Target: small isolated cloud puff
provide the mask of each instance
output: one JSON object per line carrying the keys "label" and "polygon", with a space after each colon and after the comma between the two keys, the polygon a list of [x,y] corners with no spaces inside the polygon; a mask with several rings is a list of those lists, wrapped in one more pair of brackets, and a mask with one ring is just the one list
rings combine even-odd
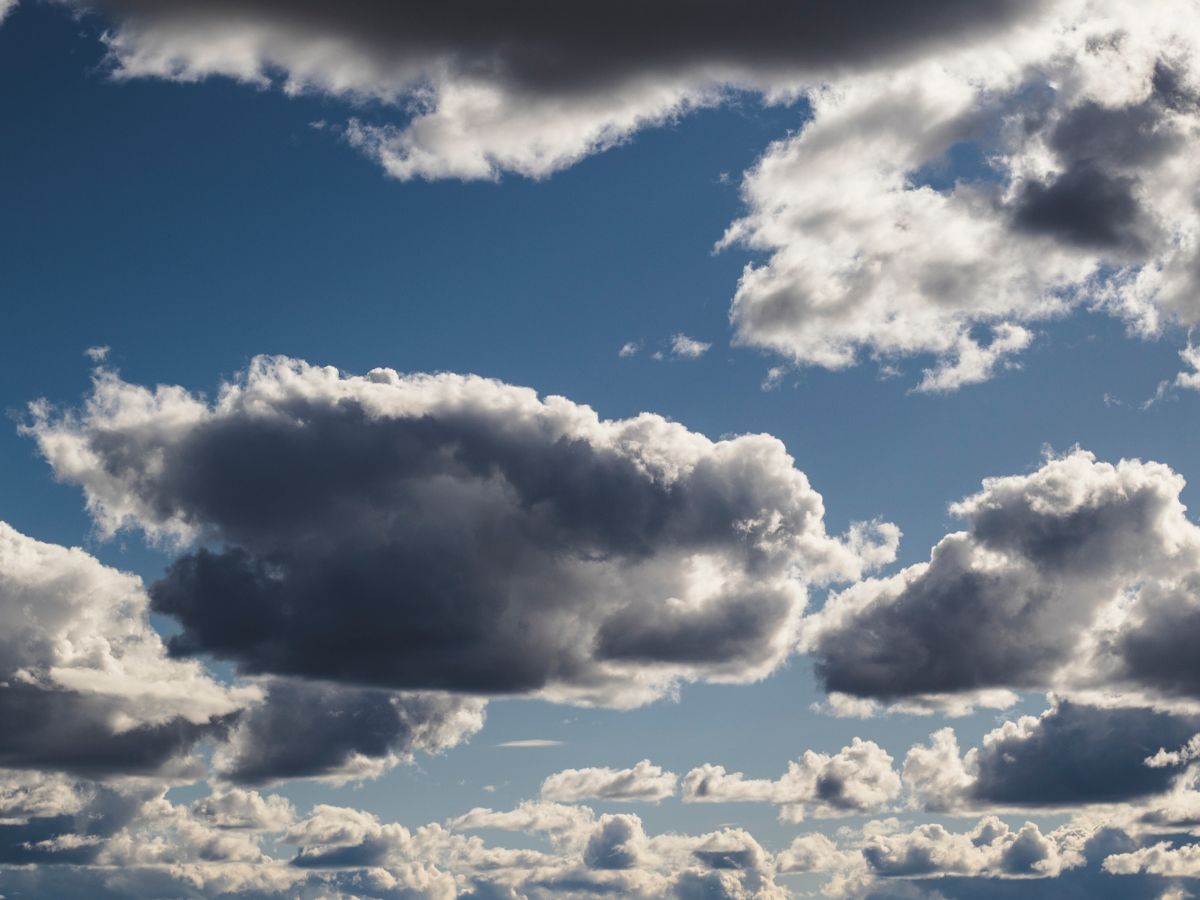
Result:
{"label": "small isolated cloud puff", "polygon": [[745,683],[769,674],[792,652],[808,585],[855,577],[893,558],[899,532],[887,524],[857,525],[841,540],[825,533],[822,501],[776,438],[756,434],[715,442],[655,415],[606,422],[585,406],[482,378],[453,375],[402,375],[384,368],[356,377],[290,359],[262,357],[240,379],[224,384],[211,404],[177,387],[141,388],[101,370],[83,411],[59,415],[36,403],[27,428],[60,479],[83,487],[88,507],[103,533],[135,525],[155,539],[192,545],[151,588],[154,610],[177,618],[183,630],[168,642],[175,655],[210,654],[233,661],[243,674],[291,676],[384,688],[531,695],[619,706],[642,704],[689,680]]}
{"label": "small isolated cloud puff", "polygon": [[680,332],[671,337],[671,353],[674,357],[688,359],[697,359],[704,355],[711,347],[711,343],[696,340]]}

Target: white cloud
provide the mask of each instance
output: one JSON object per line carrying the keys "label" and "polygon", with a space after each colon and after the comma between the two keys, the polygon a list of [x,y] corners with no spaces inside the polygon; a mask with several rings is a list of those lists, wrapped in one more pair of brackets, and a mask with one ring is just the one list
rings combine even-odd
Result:
{"label": "white cloud", "polygon": [[546,778],[541,785],[541,797],[545,800],[568,803],[591,799],[656,802],[675,795],[677,776],[644,759],[627,770],[602,767],[564,770]]}
{"label": "white cloud", "polygon": [[[765,263],[745,268],[731,312],[738,342],[775,351],[797,364],[843,369],[867,354],[884,361],[920,353],[936,357],[917,389],[945,391],[985,379],[1031,342],[1024,324],[1055,317],[1083,304],[1106,308],[1148,334],[1173,316],[1193,322],[1200,212],[1191,201],[1200,179],[1191,140],[1200,124],[1195,57],[1199,18],[1194,3],[1164,3],[1148,12],[1117,0],[1062,0],[991,43],[950,48],[894,70],[832,80],[809,94],[814,117],[798,134],[773,144],[742,183],[748,213],[730,227],[721,245],[739,244],[771,254]],[[977,152],[977,161],[959,165],[950,158],[963,148]]]}
{"label": "white cloud", "polygon": [[704,355],[711,348],[711,343],[698,341],[681,333],[677,333],[671,337],[671,354],[677,358],[696,359]]}
{"label": "white cloud", "polygon": [[872,873],[885,877],[941,876],[952,875],[998,878],[1019,877],[1055,877],[1064,870],[1082,865],[1085,861],[1073,845],[1073,834],[1068,830],[1045,835],[1035,823],[1027,822],[1015,832],[1003,821],[993,816],[981,820],[970,833],[954,833],[938,824],[922,825],[907,833],[875,836],[863,844],[862,855]]}
{"label": "white cloud", "polygon": [[892,766],[892,757],[874,742],[854,738],[852,743],[833,755],[806,751],[799,760],[789,763],[787,772],[778,780],[748,779],[740,772],[728,773],[723,767],[707,764],[689,771],[681,780],[684,802],[711,803],[746,802],[770,802],[780,806],[780,818],[785,821],[802,821],[806,814],[824,816],[871,812],[884,809],[901,794],[901,779]]}
{"label": "white cloud", "polygon": [[152,774],[162,767],[173,770],[184,764],[193,743],[219,731],[219,721],[260,696],[254,687],[226,688],[211,678],[197,662],[172,660],[148,619],[149,600],[139,579],[103,565],[82,550],[39,542],[0,522],[0,705],[6,725],[0,740],[0,763],[77,771]]}

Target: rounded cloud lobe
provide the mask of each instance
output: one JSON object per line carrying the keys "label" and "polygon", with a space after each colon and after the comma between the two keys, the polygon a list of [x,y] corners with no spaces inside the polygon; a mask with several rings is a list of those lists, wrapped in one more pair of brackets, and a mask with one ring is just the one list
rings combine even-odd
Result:
{"label": "rounded cloud lobe", "polygon": [[360,378],[282,358],[259,358],[210,405],[176,387],[146,391],[103,371],[83,412],[56,418],[39,406],[29,428],[60,479],[81,485],[101,529],[137,525],[154,537],[202,543],[178,559],[151,589],[155,610],[177,618],[184,630],[169,643],[175,654],[209,653],[234,661],[243,673],[295,676],[395,689],[446,690],[475,694],[532,694],[620,706],[643,703],[683,680],[748,681],[765,676],[791,653],[808,584],[851,578],[892,557],[899,532],[879,524],[837,540],[825,533],[822,501],[776,439],[754,434],[716,443],[654,415],[603,422],[587,407],[485,379],[452,375],[401,375],[382,368]]}
{"label": "rounded cloud lobe", "polygon": [[889,578],[865,580],[830,598],[823,609],[804,622],[804,644],[815,659],[817,674],[827,689],[857,697],[899,701],[1001,689],[1075,689],[1115,687],[1196,697],[1186,676],[1166,677],[1161,660],[1149,664],[1144,646],[1162,634],[1164,620],[1183,627],[1195,619],[1200,597],[1187,591],[1200,564],[1200,529],[1189,520],[1179,497],[1184,481],[1165,465],[1131,460],[1107,465],[1082,450],[1050,460],[1033,474],[986,480],[983,491],[951,507],[965,521],[968,529],[947,535],[934,547],[929,563],[914,565]]}
{"label": "rounded cloud lobe", "polygon": [[258,695],[254,688],[227,689],[209,677],[196,662],[172,660],[148,619],[149,600],[139,579],[104,566],[84,551],[39,542],[0,522],[0,721],[0,766],[66,771],[93,776],[183,772],[195,767],[187,760],[192,747],[203,738],[221,736],[240,707]]}

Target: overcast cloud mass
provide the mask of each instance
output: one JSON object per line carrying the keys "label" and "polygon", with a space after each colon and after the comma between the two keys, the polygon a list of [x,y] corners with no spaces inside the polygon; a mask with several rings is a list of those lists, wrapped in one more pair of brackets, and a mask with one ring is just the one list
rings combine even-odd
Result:
{"label": "overcast cloud mass", "polygon": [[1200,530],[1195,518],[1200,364],[1200,4],[1195,0],[924,0],[411,2],[282,0],[0,0],[0,390],[9,428],[0,437],[0,900],[580,900],[597,897],[691,900],[1181,899],[1200,895]]}

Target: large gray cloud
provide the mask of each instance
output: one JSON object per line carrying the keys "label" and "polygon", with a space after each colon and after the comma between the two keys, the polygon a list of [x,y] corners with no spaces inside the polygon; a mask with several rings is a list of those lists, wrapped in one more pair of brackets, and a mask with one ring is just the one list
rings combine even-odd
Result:
{"label": "large gray cloud", "polygon": [[[868,579],[835,596],[805,626],[805,644],[815,658],[817,674],[828,691],[891,701],[1002,689],[1088,688],[1121,687],[1161,693],[1166,689],[1189,692],[1191,664],[1167,632],[1169,622],[1188,623],[1200,605],[1200,598],[1187,590],[1200,566],[1200,529],[1189,520],[1179,497],[1184,481],[1164,465],[1127,460],[1111,466],[1080,450],[1048,461],[1033,474],[986,480],[983,491],[951,507],[967,529],[947,535],[934,548],[929,562],[910,567],[887,579]],[[1166,653],[1154,660],[1156,645]]]}
{"label": "large gray cloud", "polygon": [[204,545],[179,558],[152,588],[155,609],[178,619],[184,630],[169,642],[175,654],[209,653],[235,661],[243,673],[292,675],[399,689],[440,689],[474,693],[532,693],[619,705],[643,703],[683,678],[735,682],[762,678],[791,653],[807,584],[854,576],[892,556],[898,534],[893,527],[857,528],[844,540],[826,535],[822,501],[775,438],[749,435],[717,443],[653,415],[605,422],[584,406],[484,379],[451,375],[403,376],[385,369],[354,377],[287,359],[260,358],[211,405],[175,387],[147,391],[102,372],[83,414],[54,417],[41,406],[30,429],[59,478],[80,485],[102,530],[136,524],[156,538],[200,541]]}
{"label": "large gray cloud", "polygon": [[478,2],[395,4],[371,0],[334,4],[264,0],[208,3],[141,0],[81,0],[73,5],[100,9],[113,22],[106,39],[118,77],[160,77],[189,81],[217,74],[264,86],[276,80],[289,92],[317,91],[349,99],[373,98],[396,107],[393,125],[352,121],[345,134],[398,178],[492,178],[507,170],[540,177],[617,143],[638,129],[720,100],[729,87],[746,87],[775,96],[836,72],[900,61],[933,47],[995,33],[1046,5],[1042,0],[1000,0],[983,6],[961,0],[929,0],[901,5],[875,0],[761,3],[752,14],[725,0],[561,4],[544,0],[499,6]]}

